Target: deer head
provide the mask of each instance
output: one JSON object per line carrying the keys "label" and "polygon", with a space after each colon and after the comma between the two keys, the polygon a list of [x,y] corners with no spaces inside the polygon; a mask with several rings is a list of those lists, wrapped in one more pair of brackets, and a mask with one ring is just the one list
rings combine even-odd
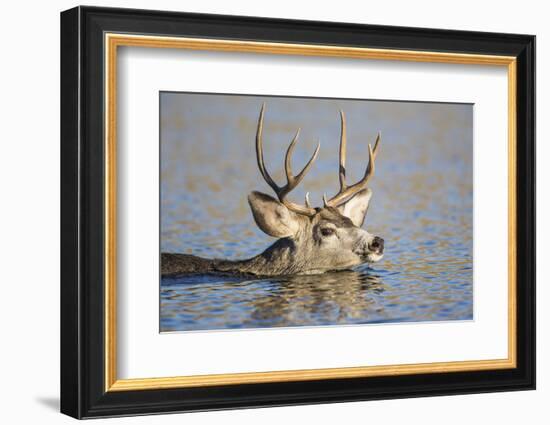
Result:
{"label": "deer head", "polygon": [[291,157],[299,136],[299,129],[287,149],[285,160],[285,170],[287,182],[284,186],[279,186],[271,177],[267,171],[264,162],[262,144],[262,133],[265,108],[264,103],[259,116],[256,137],[256,153],[259,170],[266,182],[275,192],[277,199],[263,193],[255,191],[250,194],[248,198],[255,221],[261,230],[267,234],[281,239],[268,250],[274,261],[282,265],[280,269],[294,273],[318,273],[330,270],[347,269],[366,262],[372,263],[380,260],[383,256],[384,242],[382,238],[372,235],[362,228],[373,192],[367,187],[367,183],[374,173],[380,138],[379,133],[373,148],[369,143],[369,161],[363,178],[349,187],[346,182],[346,123],[344,113],[340,110],[341,122],[341,131],[339,155],[339,173],[340,191],[329,200],[323,195],[324,206],[316,208],[311,206],[307,193],[304,206],[288,200],[287,196],[303,179],[317,157],[320,148],[319,144],[307,164],[297,175],[293,174],[291,167]]}

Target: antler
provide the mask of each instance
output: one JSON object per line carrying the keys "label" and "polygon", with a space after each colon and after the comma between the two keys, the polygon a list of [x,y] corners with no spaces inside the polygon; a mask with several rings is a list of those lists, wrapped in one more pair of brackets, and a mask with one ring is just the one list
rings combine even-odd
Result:
{"label": "antler", "polygon": [[348,187],[346,183],[346,171],[345,167],[347,138],[346,135],[346,123],[344,113],[341,109],[341,135],[339,155],[340,160],[339,171],[340,189],[338,193],[328,201],[324,198],[325,206],[329,206],[336,207],[348,200],[360,191],[365,188],[369,180],[375,172],[375,160],[378,150],[378,146],[382,135],[378,133],[373,150],[371,143],[368,145],[369,149],[369,162],[363,178],[358,182]]}
{"label": "antler", "polygon": [[310,159],[302,170],[298,175],[294,176],[291,169],[291,157],[299,136],[300,128],[296,133],[286,152],[285,161],[285,171],[288,183],[284,186],[278,186],[268,173],[264,164],[262,144],[263,116],[264,118],[265,102],[261,110],[258,123],[256,138],[256,151],[258,167],[267,184],[274,190],[280,202],[286,206],[290,210],[303,215],[312,216],[316,214],[316,210],[310,206],[308,198],[306,194],[306,206],[296,204],[286,199],[286,197],[302,180],[311,167],[317,157],[320,147],[320,142],[315,151]]}

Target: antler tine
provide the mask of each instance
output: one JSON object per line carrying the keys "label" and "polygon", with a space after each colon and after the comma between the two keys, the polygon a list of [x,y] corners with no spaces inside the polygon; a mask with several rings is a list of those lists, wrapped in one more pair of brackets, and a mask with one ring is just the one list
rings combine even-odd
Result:
{"label": "antler tine", "polygon": [[289,192],[297,186],[302,180],[313,164],[317,157],[320,149],[320,141],[318,144],[313,154],[307,163],[297,176],[292,175],[291,163],[291,159],[293,151],[299,135],[300,129],[298,129],[297,133],[288,148],[285,157],[285,171],[287,179]]}
{"label": "antler tine", "polygon": [[291,158],[297,141],[300,133],[300,129],[299,127],[286,152],[285,157],[285,169],[286,177],[288,182],[294,182],[294,177],[292,173],[291,166]]}
{"label": "antler tine", "polygon": [[277,193],[280,189],[279,187],[271,177],[267,171],[264,164],[262,140],[263,125],[263,121],[265,108],[265,102],[262,105],[258,122],[256,137],[256,151],[257,161],[258,167],[264,179],[269,186]]}
{"label": "antler tine", "polygon": [[305,197],[305,203],[306,207],[311,208],[311,205],[309,197],[309,192],[306,192]]}
{"label": "antler tine", "polygon": [[376,157],[380,140],[381,140],[381,132],[379,131],[376,138],[373,151],[374,155],[374,159],[376,159]]}
{"label": "antler tine", "polygon": [[[371,162],[373,162],[373,165],[377,155],[379,142],[380,142],[381,134],[382,133],[378,132],[374,145],[373,152],[373,157],[375,159]],[[369,153],[369,162],[367,166],[368,167],[372,166],[371,165],[370,152]],[[367,168],[366,173],[368,173],[369,172],[369,168]]]}
{"label": "antler tine", "polygon": [[[371,161],[370,150],[370,143],[369,146],[369,162],[368,167],[366,171],[366,174],[371,174],[371,176],[374,172],[374,165],[376,158],[378,150],[378,146],[381,138],[381,134],[382,133],[378,132],[375,142],[373,150],[372,160]],[[371,164],[372,161],[372,169],[373,167],[372,174],[370,170]]]}
{"label": "antler tine", "polygon": [[306,195],[306,206],[299,205],[287,200],[286,195],[296,187],[302,180],[310,168],[317,157],[320,147],[320,142],[309,161],[298,175],[294,176],[291,169],[291,159],[293,151],[299,136],[300,129],[299,128],[287,150],[285,157],[285,171],[288,183],[284,186],[278,186],[266,170],[263,157],[262,135],[263,127],[263,120],[265,108],[265,103],[263,103],[258,122],[256,138],[256,151],[258,167],[267,184],[273,189],[280,201],[289,209],[297,213],[310,216],[314,215],[317,211],[309,205],[309,201]]}
{"label": "antler tine", "polygon": [[374,173],[375,169],[375,156],[374,151],[371,144],[369,144],[369,162],[366,169],[364,177],[360,181],[349,187],[345,190],[340,192],[326,203],[327,206],[335,207],[348,200],[361,190],[365,188],[368,182]]}
{"label": "antler tine", "polygon": [[381,138],[381,133],[379,132],[375,141],[374,148],[369,143],[369,161],[363,178],[358,182],[351,186],[347,187],[345,179],[346,139],[345,117],[343,111],[341,111],[341,123],[342,121],[340,148],[340,167],[339,171],[340,185],[340,189],[337,195],[336,195],[328,201],[325,201],[325,205],[335,207],[348,200],[361,190],[365,188],[368,182],[373,175],[375,170],[375,161]]}
{"label": "antler tine", "polygon": [[346,125],[345,116],[343,110],[340,110],[341,120],[341,132],[339,154],[339,171],[340,191],[344,191],[346,188],[346,168],[345,170],[346,154],[347,141],[346,130]]}

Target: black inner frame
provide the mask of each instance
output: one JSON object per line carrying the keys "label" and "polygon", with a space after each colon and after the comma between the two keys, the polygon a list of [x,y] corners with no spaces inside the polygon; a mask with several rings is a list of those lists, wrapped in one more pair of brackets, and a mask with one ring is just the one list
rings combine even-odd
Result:
{"label": "black inner frame", "polygon": [[[61,412],[79,418],[282,405],[287,405],[534,389],[535,383],[535,36],[523,35],[365,25],[123,9],[79,7],[61,13],[61,339]],[[276,383],[249,384],[195,388],[110,392],[104,392],[104,148],[104,49],[104,32],[125,33],[327,45],[514,56],[517,60],[517,246],[522,248],[517,250],[517,369],[459,372]]]}

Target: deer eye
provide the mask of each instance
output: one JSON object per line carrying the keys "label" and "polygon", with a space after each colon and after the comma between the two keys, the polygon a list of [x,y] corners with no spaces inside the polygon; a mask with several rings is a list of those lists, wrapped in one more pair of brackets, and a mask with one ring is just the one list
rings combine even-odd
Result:
{"label": "deer eye", "polygon": [[327,227],[323,228],[320,229],[322,236],[327,237],[332,235],[335,233],[335,229]]}

